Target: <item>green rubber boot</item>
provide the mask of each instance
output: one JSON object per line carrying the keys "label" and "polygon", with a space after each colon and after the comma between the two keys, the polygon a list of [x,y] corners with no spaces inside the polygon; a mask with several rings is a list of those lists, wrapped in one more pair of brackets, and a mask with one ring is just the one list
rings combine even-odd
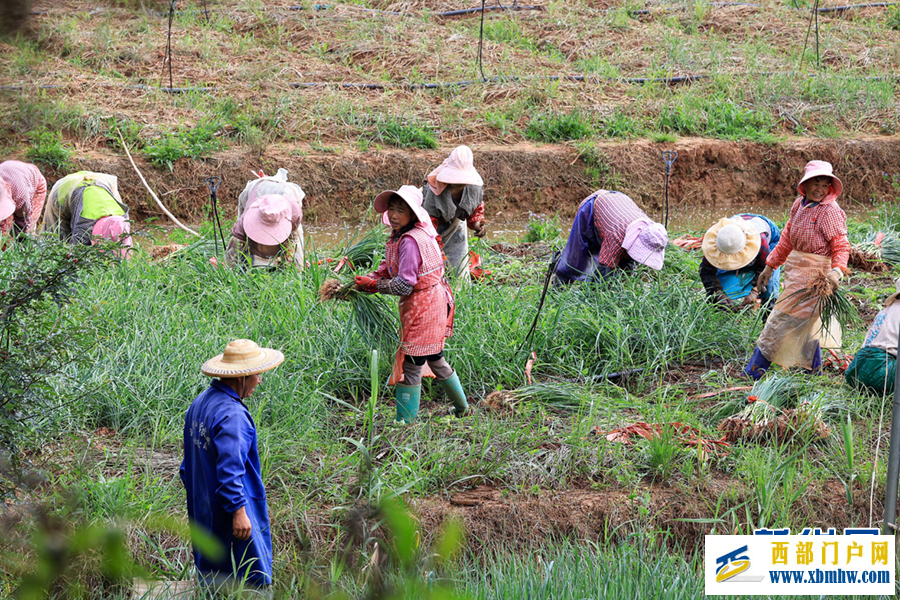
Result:
{"label": "green rubber boot", "polygon": [[409,424],[415,420],[419,409],[421,394],[421,385],[415,386],[411,386],[397,385],[395,391],[396,406],[397,410],[396,415],[396,422]]}
{"label": "green rubber boot", "polygon": [[453,414],[457,417],[463,417],[468,411],[468,405],[465,394],[458,376],[458,373],[454,371],[453,375],[449,378],[445,380],[439,380],[438,382],[445,391],[447,395],[453,403]]}

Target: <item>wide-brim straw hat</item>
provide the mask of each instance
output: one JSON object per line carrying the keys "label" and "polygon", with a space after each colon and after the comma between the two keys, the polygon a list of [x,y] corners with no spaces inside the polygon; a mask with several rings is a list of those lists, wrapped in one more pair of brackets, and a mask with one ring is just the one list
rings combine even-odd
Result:
{"label": "wide-brim straw hat", "polygon": [[243,224],[247,237],[259,244],[268,245],[277,245],[287,241],[293,229],[292,216],[292,210],[288,202],[282,195],[274,194],[269,194],[260,197],[248,207],[243,216]]}
{"label": "wide-brim straw hat", "polygon": [[13,199],[10,192],[10,185],[2,178],[0,178],[0,222],[8,218],[14,214],[16,207],[15,201]]}
{"label": "wide-brim straw hat", "polygon": [[202,373],[208,376],[229,378],[246,376],[261,373],[273,369],[282,363],[284,359],[283,353],[277,350],[259,347],[255,342],[247,339],[239,339],[228,343],[224,352],[206,361],[201,368]]}
{"label": "wide-brim straw hat", "polygon": [[748,221],[741,219],[733,219],[723,218],[710,228],[704,236],[701,245],[704,256],[714,267],[727,271],[732,271],[745,267],[755,259],[759,252],[761,245],[761,236],[755,227]]}
{"label": "wide-brim straw hat", "polygon": [[632,259],[655,270],[660,270],[664,262],[665,250],[668,244],[668,235],[664,226],[645,218],[636,220],[627,226],[625,235],[622,243],[622,247]]}
{"label": "wide-brim straw hat", "polygon": [[893,294],[887,297],[884,303],[884,306],[887,307],[891,306],[898,297],[900,297],[900,278],[895,283],[897,291]]}
{"label": "wide-brim straw hat", "polygon": [[805,181],[820,176],[829,176],[832,180],[832,188],[836,197],[842,193],[843,187],[841,180],[834,175],[832,164],[826,161],[813,160],[807,163],[803,177],[797,186],[798,193],[806,195],[802,188]]}

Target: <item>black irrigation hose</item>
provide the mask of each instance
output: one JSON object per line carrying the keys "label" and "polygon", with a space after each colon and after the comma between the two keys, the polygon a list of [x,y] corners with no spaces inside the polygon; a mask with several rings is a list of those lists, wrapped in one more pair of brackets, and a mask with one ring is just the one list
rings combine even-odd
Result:
{"label": "black irrigation hose", "polygon": [[536,80],[584,82],[602,81],[635,84],[660,83],[673,84],[686,83],[709,77],[709,75],[697,74],[693,75],[666,77],[634,77],[630,78],[616,77],[600,77],[580,75],[554,76],[504,77],[494,77],[481,80],[472,80],[438,83],[416,83],[402,84],[321,82],[305,82],[288,84],[292,89],[326,87],[337,87],[345,89],[382,90],[392,88],[400,88],[410,90],[417,90],[440,89],[454,87],[466,87],[482,83],[512,83]]}
{"label": "black irrigation hose", "polygon": [[[483,83],[513,83],[538,80],[596,83],[603,82],[641,85],[645,84],[662,83],[669,85],[688,83],[711,77],[709,74],[692,74],[683,76],[663,77],[605,77],[578,75],[556,76],[506,77],[493,77],[484,81],[476,80],[453,82],[409,84],[399,83],[393,84],[369,83],[313,82],[301,82],[287,84],[291,89],[307,89],[323,87],[330,87],[344,89],[367,90],[403,89],[410,90],[427,90],[457,87],[466,87]],[[197,92],[202,93],[211,93],[217,91],[219,87],[167,88],[160,88],[153,86],[137,85],[98,84],[100,87],[160,91],[176,94]],[[14,85],[0,85],[0,91],[24,91],[31,88],[42,89],[63,89],[73,87],[69,85],[53,85],[43,84],[34,86]],[[846,79],[869,81],[889,81],[900,80],[900,75],[888,75],[886,76],[872,76]],[[760,73],[735,73],[734,76],[753,76],[757,77],[776,75],[774,71]],[[819,76],[815,73],[807,73],[808,77],[813,78]]]}
{"label": "black irrigation hose", "polygon": [[[216,90],[218,88],[212,87],[178,88],[161,87],[142,85],[128,85],[106,84],[99,84],[99,87],[142,90],[146,90],[161,91],[166,93],[179,94],[197,92],[209,93]],[[1,85],[0,91],[23,91],[30,86]],[[64,89],[72,86],[64,85],[49,85],[45,84],[43,85],[32,86],[38,89]]]}
{"label": "black irrigation hose", "polygon": [[[448,17],[472,14],[488,11],[504,10],[513,11],[528,10],[545,11],[545,6],[492,6],[488,7],[478,7],[467,9],[454,10],[436,13],[432,13],[432,16],[439,17]],[[356,10],[363,12],[372,12],[400,16],[414,13],[359,8],[353,7]],[[334,6],[325,4],[316,4],[312,6],[316,10],[325,10],[335,8]],[[296,11],[305,10],[305,6],[289,6],[288,10]]]}
{"label": "black irrigation hose", "polygon": [[[856,4],[817,8],[818,13],[841,12],[855,9],[874,8],[886,8],[900,5],[900,2],[875,2],[877,3]],[[647,15],[657,12],[664,12],[686,10],[685,7],[676,6],[628,11],[632,15]],[[483,9],[486,11],[502,10],[517,11],[531,10],[542,11],[547,10],[542,6],[494,6]],[[458,16],[468,14],[473,14],[483,11],[479,6],[475,8],[449,11],[433,14],[433,16],[443,17]],[[759,4],[736,2],[718,2],[708,4],[709,7],[720,8],[739,6],[761,8]],[[359,11],[380,13],[401,16],[409,13],[358,8]],[[51,11],[30,11],[29,15],[38,16],[46,16],[52,14]],[[329,5],[314,5],[315,10],[323,10],[333,8]],[[287,9],[294,11],[305,10],[304,6],[291,6]],[[205,12],[196,10],[187,10],[175,12],[181,14]],[[169,12],[151,11],[161,17],[167,17]],[[789,7],[796,10],[807,10],[801,8]]]}

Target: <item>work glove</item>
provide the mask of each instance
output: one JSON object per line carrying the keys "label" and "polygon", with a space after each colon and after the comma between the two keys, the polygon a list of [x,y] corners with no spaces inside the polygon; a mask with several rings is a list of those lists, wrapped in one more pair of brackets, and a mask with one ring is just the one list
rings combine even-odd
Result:
{"label": "work glove", "polygon": [[376,293],[377,289],[376,280],[370,277],[366,276],[355,276],[354,282],[358,290],[368,293]]}
{"label": "work glove", "polygon": [[735,309],[735,305],[733,301],[728,296],[721,292],[714,297],[714,301],[720,308],[733,311]]}
{"label": "work glove", "polygon": [[483,238],[486,234],[486,229],[484,221],[479,221],[474,224],[473,235],[478,238]]}
{"label": "work glove", "polygon": [[838,268],[833,268],[826,276],[826,278],[832,286],[832,289],[837,289],[843,276],[843,272]]}
{"label": "work glove", "polygon": [[757,281],[756,290],[760,293],[766,290],[769,282],[773,274],[774,270],[771,266],[766,265],[764,269],[760,274]]}

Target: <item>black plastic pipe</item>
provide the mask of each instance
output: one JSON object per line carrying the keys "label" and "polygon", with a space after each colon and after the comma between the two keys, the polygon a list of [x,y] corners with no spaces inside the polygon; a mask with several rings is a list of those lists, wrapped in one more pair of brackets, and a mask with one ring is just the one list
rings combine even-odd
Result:
{"label": "black plastic pipe", "polygon": [[887,3],[882,2],[880,3],[859,4],[831,7],[821,7],[816,10],[820,13],[836,12],[854,9],[869,8],[884,8],[899,5],[897,2]]}

